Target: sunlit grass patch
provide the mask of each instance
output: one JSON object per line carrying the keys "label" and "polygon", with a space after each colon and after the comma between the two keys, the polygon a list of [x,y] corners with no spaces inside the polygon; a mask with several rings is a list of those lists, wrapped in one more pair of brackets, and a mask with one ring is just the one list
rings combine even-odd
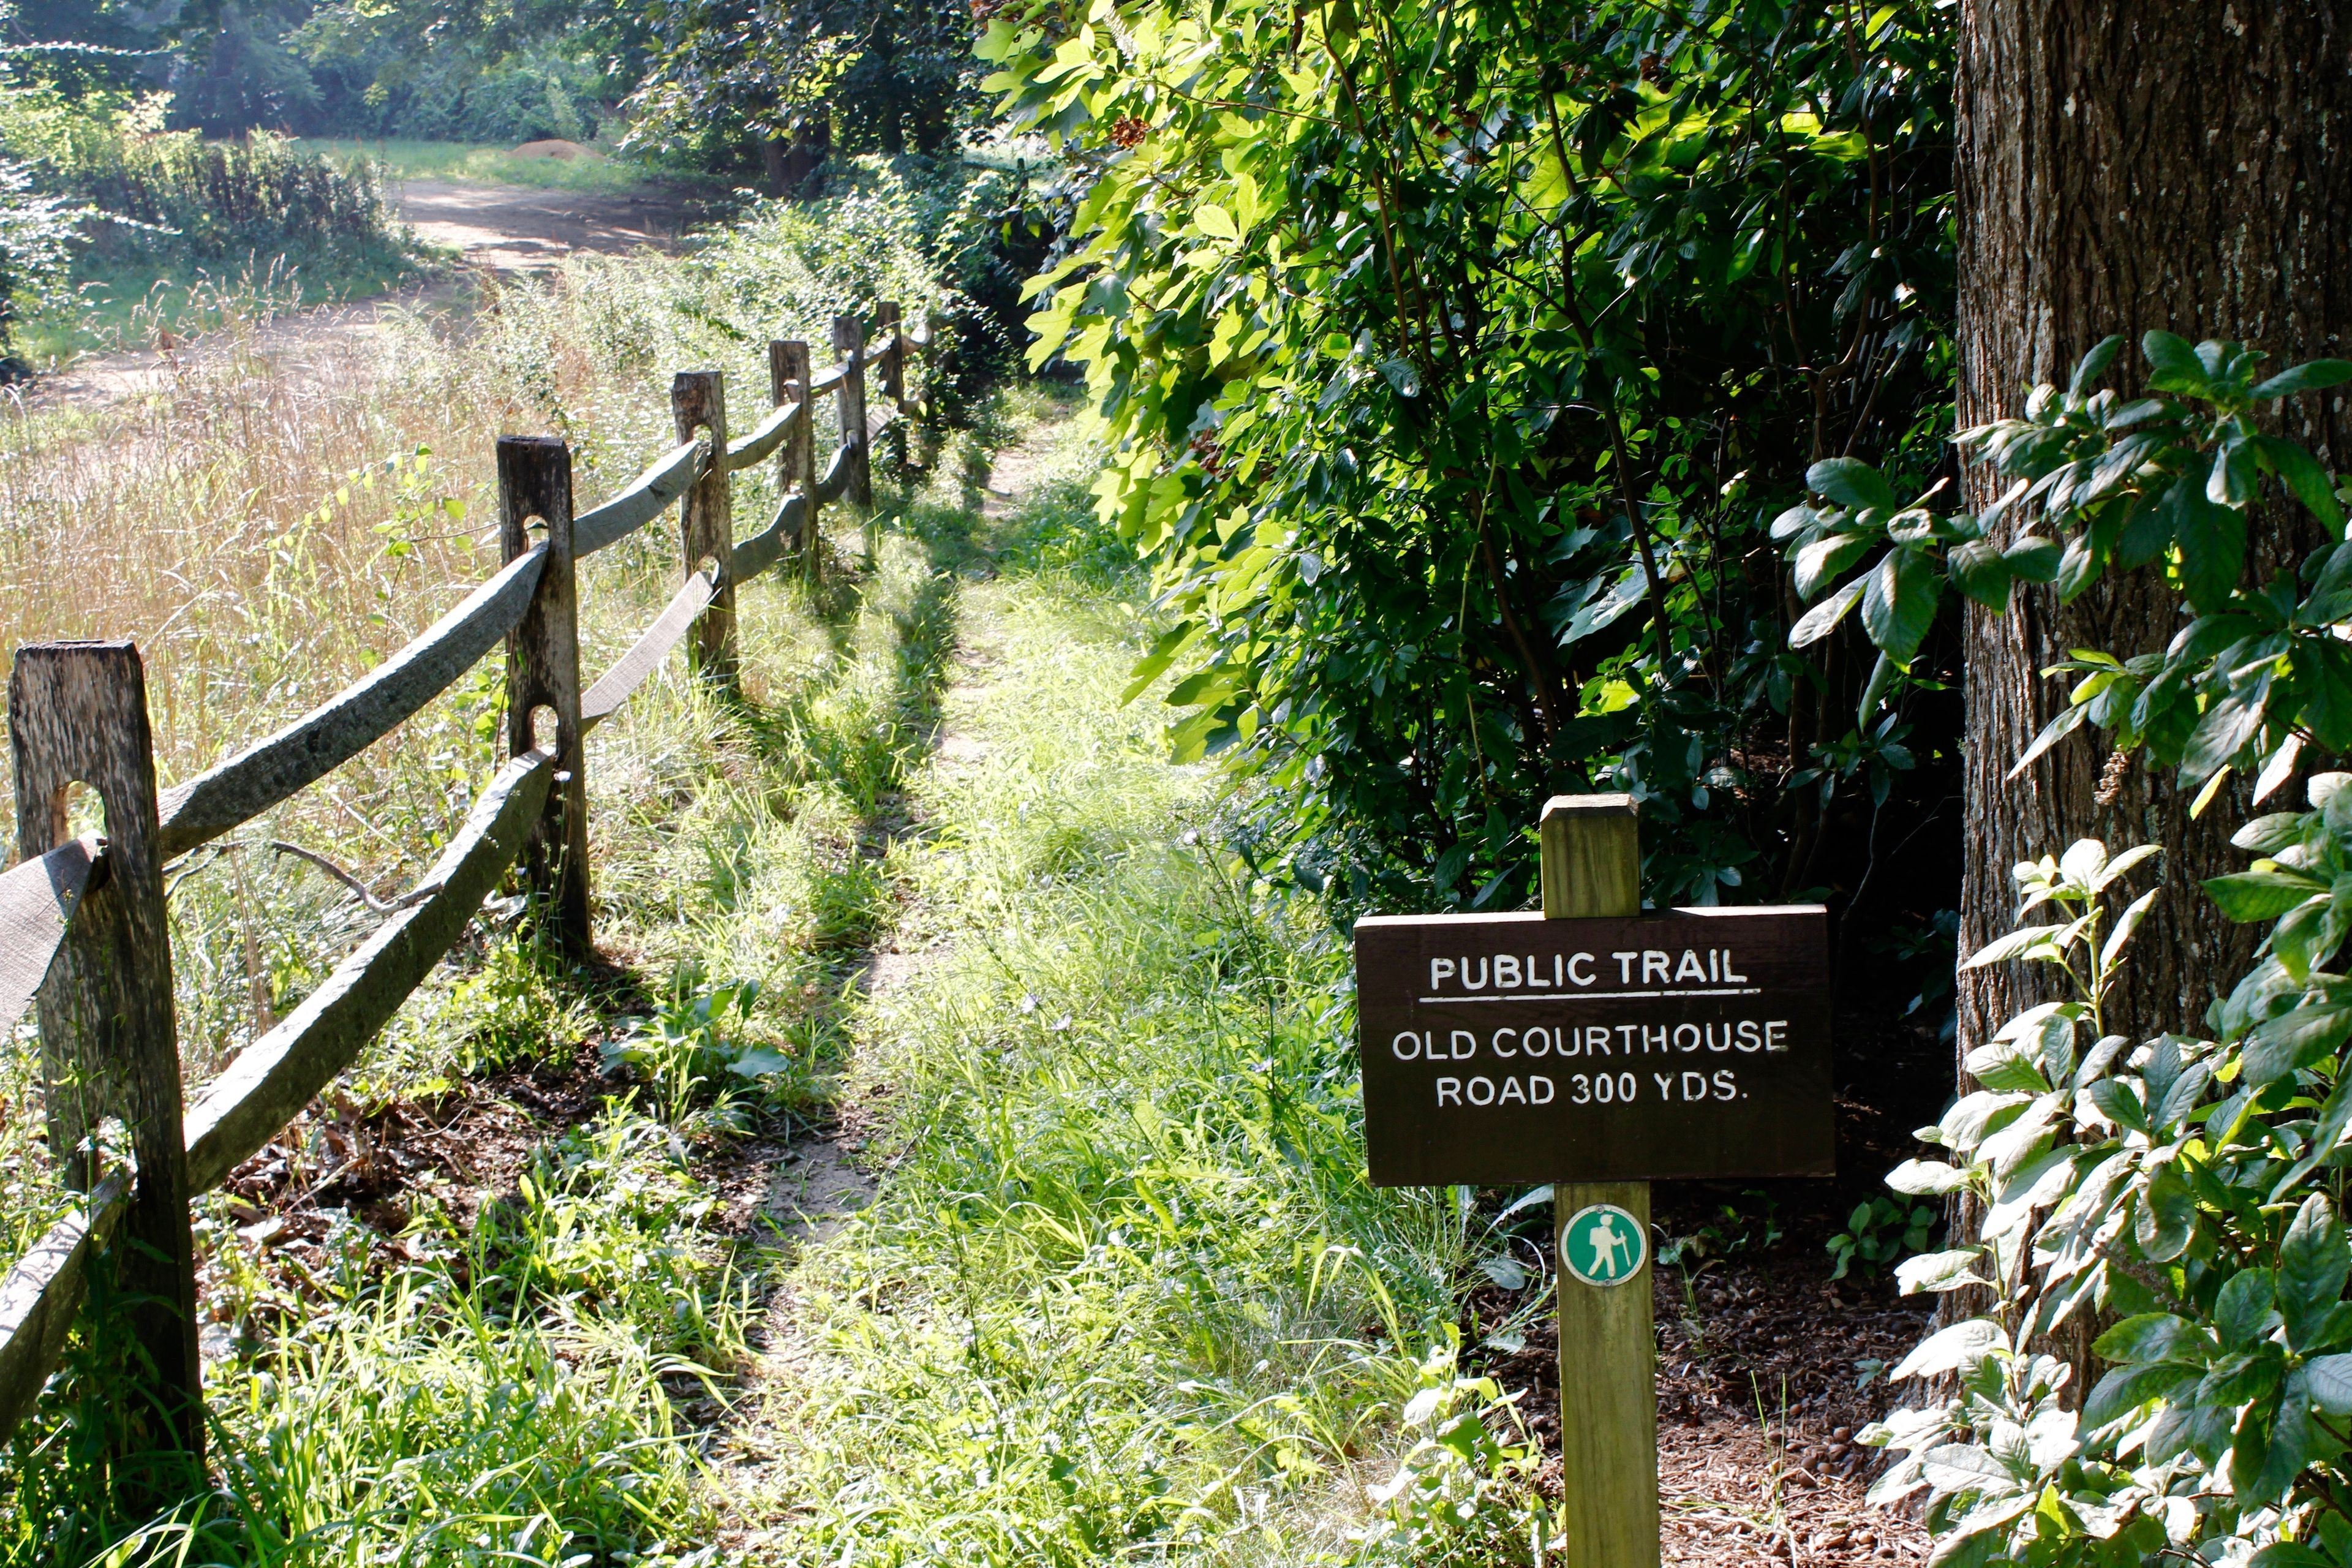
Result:
{"label": "sunlit grass patch", "polygon": [[[386,180],[431,179],[577,190],[625,191],[655,183],[688,184],[693,177],[652,168],[635,160],[614,155],[610,149],[590,147],[587,155],[570,159],[518,155],[507,146],[409,139],[303,138],[293,143],[298,150],[318,153],[338,163],[364,159],[377,164]],[[707,178],[695,183],[717,184]]]}
{"label": "sunlit grass patch", "polygon": [[925,837],[900,844],[891,862],[913,900],[895,940],[928,954],[910,980],[864,1010],[852,1079],[881,1181],[877,1205],[802,1258],[791,1279],[788,1367],[762,1389],[783,1471],[750,1502],[773,1561],[1087,1563],[1114,1558],[1296,1562],[1315,1552],[1347,1553],[1347,1531],[1376,1510],[1360,1483],[1423,1377],[1421,1352],[1445,1342],[1464,1211],[1433,1195],[1372,1192],[1362,1180],[1341,941],[1311,907],[1276,900],[1223,852],[1209,779],[1165,763],[1151,700],[1121,709],[1115,698],[1152,626],[1135,589],[1046,463],[1030,509],[983,538],[989,558],[1026,569],[961,588],[964,657],[943,708],[948,744],[914,781]]}

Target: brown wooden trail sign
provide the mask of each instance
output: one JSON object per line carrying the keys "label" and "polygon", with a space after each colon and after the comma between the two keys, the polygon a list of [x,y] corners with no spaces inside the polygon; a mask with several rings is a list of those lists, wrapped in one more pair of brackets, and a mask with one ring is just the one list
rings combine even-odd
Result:
{"label": "brown wooden trail sign", "polygon": [[1543,913],[1366,918],[1354,928],[1360,1039],[1370,1173],[1381,1185],[1555,1183],[1566,1562],[1577,1568],[1655,1568],[1659,1562],[1654,1336],[1648,1237],[1650,1178],[1829,1175],[1833,1168],[1827,918],[1819,906],[1640,912],[1638,830],[1628,795],[1554,797],[1541,816]]}
{"label": "brown wooden trail sign", "polygon": [[1808,908],[1677,910],[1633,919],[1548,920],[1538,913],[1370,918],[1357,923],[1355,943],[1366,1125],[1371,1179],[1381,1185],[1831,1174],[1832,1155],[1825,911]]}

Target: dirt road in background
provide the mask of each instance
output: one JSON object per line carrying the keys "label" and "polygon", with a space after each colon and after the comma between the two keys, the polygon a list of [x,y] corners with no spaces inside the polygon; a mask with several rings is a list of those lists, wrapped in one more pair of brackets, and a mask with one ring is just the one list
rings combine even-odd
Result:
{"label": "dirt road in background", "polygon": [[671,247],[703,212],[703,204],[673,188],[650,186],[633,192],[582,192],[419,179],[397,183],[393,193],[400,217],[429,243],[457,251],[465,264],[501,271],[526,271],[550,267],[574,250],[614,253]]}
{"label": "dirt road in background", "polygon": [[[298,362],[326,343],[365,340],[394,314],[461,310],[470,305],[478,273],[519,274],[546,269],[578,251],[618,254],[673,248],[706,211],[704,204],[674,187],[648,186],[628,191],[592,192],[420,179],[394,183],[390,191],[399,216],[425,243],[456,254],[456,267],[440,267],[420,282],[362,301],[317,307],[269,320],[253,333],[253,349],[270,359]],[[187,356],[227,350],[200,339],[88,357],[33,383],[28,400],[37,403],[99,404],[161,387]]]}

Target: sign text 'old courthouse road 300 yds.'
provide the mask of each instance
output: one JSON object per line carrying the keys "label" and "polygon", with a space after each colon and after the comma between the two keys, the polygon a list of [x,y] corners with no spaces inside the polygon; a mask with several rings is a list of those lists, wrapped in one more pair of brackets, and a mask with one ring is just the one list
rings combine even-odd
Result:
{"label": "sign text 'old courthouse road 300 yds.'", "polygon": [[1376,1180],[1601,1179],[1663,1160],[1671,1173],[1703,1174],[1734,1162],[1797,1173],[1826,1168],[1829,1053],[1825,917],[1811,909],[1674,911],[1627,919],[1545,921],[1530,915],[1381,917],[1359,922],[1356,937],[1368,1134]]}

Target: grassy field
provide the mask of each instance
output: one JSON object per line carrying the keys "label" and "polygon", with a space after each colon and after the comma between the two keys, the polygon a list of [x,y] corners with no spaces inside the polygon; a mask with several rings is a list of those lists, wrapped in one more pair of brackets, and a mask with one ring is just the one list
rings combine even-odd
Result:
{"label": "grassy field", "polygon": [[297,149],[319,153],[339,163],[364,157],[381,166],[386,180],[430,179],[593,191],[622,191],[654,183],[689,184],[688,179],[597,148],[593,156],[571,159],[519,156],[500,146],[398,139],[367,140],[306,138],[296,141]]}
{"label": "grassy field", "polygon": [[37,313],[16,327],[16,350],[37,371],[53,371],[85,354],[175,347],[205,332],[314,307],[373,299],[417,278],[418,268],[404,258],[387,255],[359,264],[322,268],[286,263],[282,256],[253,256],[232,267],[211,268],[123,263],[87,265],[79,279],[72,310]]}
{"label": "grassy field", "polygon": [[[770,579],[742,595],[746,701],[728,704],[673,668],[592,739],[589,763],[601,964],[579,968],[543,952],[501,904],[321,1104],[201,1209],[214,1475],[203,1497],[159,1518],[121,1514],[102,1313],[0,1469],[0,1563],[684,1564],[695,1563],[1508,1562],[1541,1549],[1493,1389],[1454,1376],[1453,1288],[1475,1239],[1465,1207],[1361,1184],[1343,946],[1313,907],[1276,900],[1226,847],[1209,780],[1162,761],[1153,703],[1114,700],[1152,616],[1121,548],[1093,526],[1066,409],[1026,391],[1000,396],[887,502],[874,552],[838,532],[824,591]],[[667,370],[716,362],[754,386],[759,339],[876,287],[914,298],[920,268],[884,226],[847,260],[796,257],[789,225],[698,262],[589,260],[485,300],[465,335],[402,319],[289,363],[258,353],[253,301],[223,296],[221,352],[187,356],[154,395],[99,408],[19,407],[0,423],[0,565],[9,639],[133,635],[145,652],[162,777],[180,780],[351,680],[495,569],[488,442],[501,429],[566,432],[589,505],[667,442]],[[501,695],[495,658],[355,764],[170,873],[183,1052],[192,1087],[299,1001],[373,923],[341,887],[269,841],[318,850],[387,894],[414,880],[494,767]],[[12,1256],[67,1203],[47,1173],[26,1036],[0,1064],[0,1247]],[[583,585],[584,662],[602,669],[660,605],[677,571],[661,525],[591,561]],[[876,1200],[829,1236],[780,1225],[771,1190],[816,1128],[853,1145]],[[992,452],[1019,444],[1030,475],[1009,515],[977,510]],[[739,532],[767,515],[769,479],[739,484]],[[860,979],[881,949],[899,979],[869,994]]]}

